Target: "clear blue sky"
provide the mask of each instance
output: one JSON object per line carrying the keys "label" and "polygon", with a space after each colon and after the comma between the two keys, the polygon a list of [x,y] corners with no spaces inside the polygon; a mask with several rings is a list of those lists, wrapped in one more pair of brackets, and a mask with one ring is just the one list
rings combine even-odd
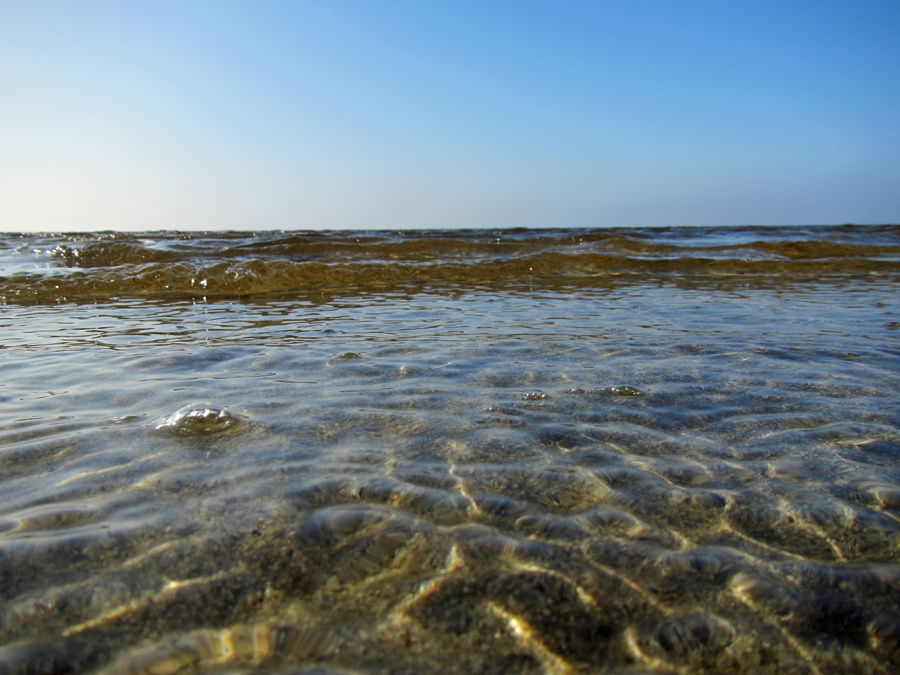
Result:
{"label": "clear blue sky", "polygon": [[61,230],[505,227],[864,223],[900,222],[900,0],[616,0],[287,0],[0,0],[0,231]]}

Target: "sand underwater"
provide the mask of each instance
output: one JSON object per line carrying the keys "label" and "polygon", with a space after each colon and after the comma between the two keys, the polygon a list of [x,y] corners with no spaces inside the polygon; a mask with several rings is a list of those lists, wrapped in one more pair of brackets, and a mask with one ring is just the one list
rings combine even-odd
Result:
{"label": "sand underwater", "polygon": [[0,673],[624,673],[894,673],[900,666],[900,226],[383,232],[0,234]]}

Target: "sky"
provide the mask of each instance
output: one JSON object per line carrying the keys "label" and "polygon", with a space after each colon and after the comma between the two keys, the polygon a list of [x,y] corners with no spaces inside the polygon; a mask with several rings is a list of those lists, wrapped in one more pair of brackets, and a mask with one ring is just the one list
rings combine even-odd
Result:
{"label": "sky", "polygon": [[279,229],[375,229],[900,223],[900,3],[896,0],[146,0],[0,0],[0,231]]}

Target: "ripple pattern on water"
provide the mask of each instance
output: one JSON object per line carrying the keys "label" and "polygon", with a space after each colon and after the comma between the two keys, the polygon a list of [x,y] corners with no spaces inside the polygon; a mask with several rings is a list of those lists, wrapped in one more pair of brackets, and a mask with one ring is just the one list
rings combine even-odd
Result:
{"label": "ripple pattern on water", "polygon": [[[312,307],[301,302],[211,303],[180,317],[191,330],[175,330],[178,314],[170,303],[148,304],[90,342],[106,309],[70,308],[76,324],[69,352],[30,344],[7,351],[10,374],[0,387],[0,672],[202,673],[207,672],[585,672],[890,673],[900,668],[900,438],[896,383],[897,349],[869,324],[853,333],[812,330],[814,295],[798,298],[804,325],[786,332],[781,320],[762,318],[742,333],[726,292],[706,323],[652,329],[651,317],[709,299],[645,289],[647,298],[576,294],[576,298],[408,296],[380,299],[381,307]],[[504,305],[506,328],[497,335],[491,313],[497,301]],[[433,341],[416,332],[426,316]],[[616,319],[608,322],[596,308],[606,306]]]}

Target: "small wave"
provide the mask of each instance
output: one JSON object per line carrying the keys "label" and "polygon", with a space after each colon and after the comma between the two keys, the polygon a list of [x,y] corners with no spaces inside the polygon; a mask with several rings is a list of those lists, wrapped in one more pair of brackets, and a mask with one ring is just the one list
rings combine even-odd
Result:
{"label": "small wave", "polygon": [[[763,232],[764,228],[725,229],[684,228],[680,230],[566,230],[437,232],[265,233],[98,235],[78,238],[37,236],[26,246],[20,238],[6,239],[7,255],[0,250],[0,298],[9,303],[26,304],[130,298],[225,298],[321,292],[361,294],[397,288],[546,288],[654,281],[701,285],[737,282],[756,286],[863,277],[895,279],[900,273],[900,244],[896,228],[860,228],[849,232],[840,228],[777,229]],[[42,252],[29,270],[21,255],[26,250]]]}
{"label": "small wave", "polygon": [[140,298],[229,298],[327,291],[357,294],[404,287],[507,287],[554,288],[562,286],[617,282],[634,283],[654,279],[702,284],[738,280],[742,283],[764,285],[854,277],[892,278],[900,277],[900,263],[856,259],[838,260],[807,260],[796,262],[759,261],[689,258],[647,260],[600,254],[571,255],[551,253],[513,260],[496,260],[483,264],[448,261],[430,264],[394,263],[336,263],[251,260],[211,264],[153,263],[74,271],[65,277],[23,273],[0,279],[0,296],[8,303],[24,304],[100,300],[123,297]]}

